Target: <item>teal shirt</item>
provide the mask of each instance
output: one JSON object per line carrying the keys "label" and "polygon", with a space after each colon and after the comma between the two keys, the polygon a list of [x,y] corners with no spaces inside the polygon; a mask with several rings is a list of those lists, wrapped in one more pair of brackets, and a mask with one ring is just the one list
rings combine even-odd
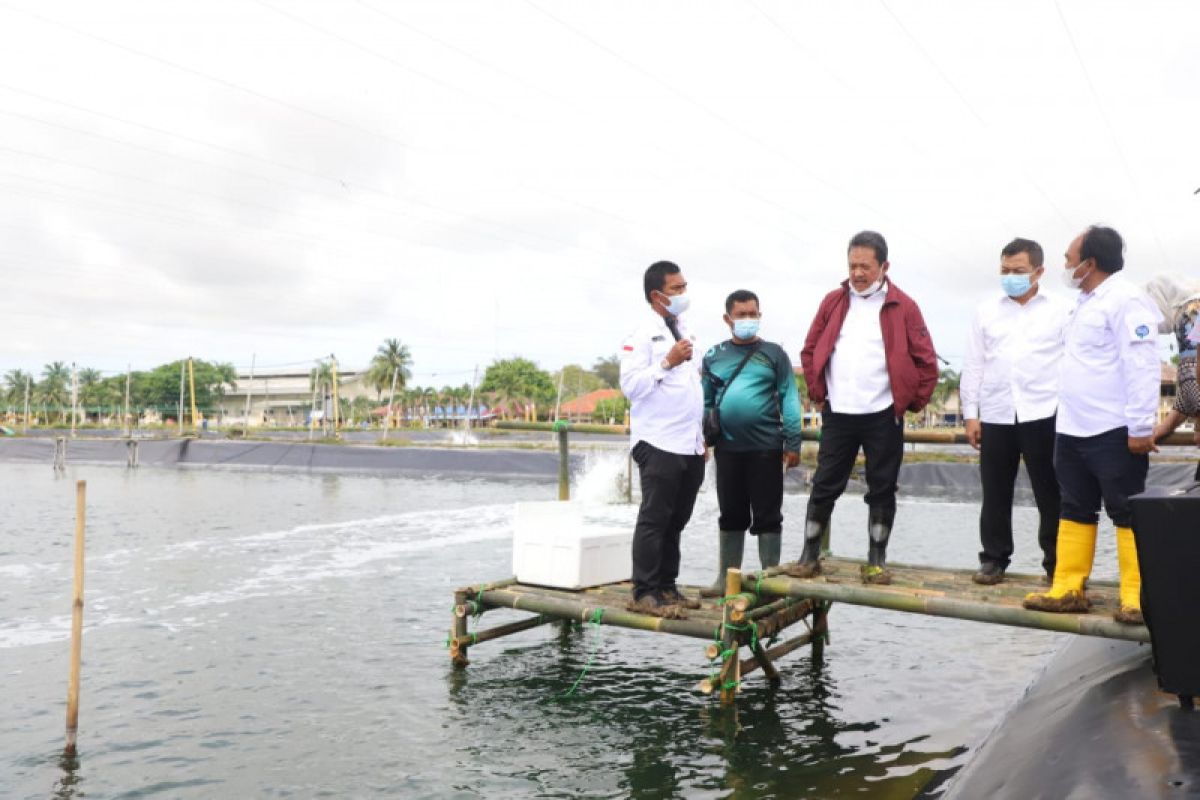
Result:
{"label": "teal shirt", "polygon": [[[774,342],[758,341],[758,349],[725,392],[720,405],[722,439],[716,446],[731,451],[783,450],[796,453],[800,450],[801,432],[801,410],[791,361],[784,350]],[[728,340],[711,348],[703,357],[702,382],[705,411],[713,407],[718,391],[718,383],[712,376],[726,383],[753,344],[739,345]]]}

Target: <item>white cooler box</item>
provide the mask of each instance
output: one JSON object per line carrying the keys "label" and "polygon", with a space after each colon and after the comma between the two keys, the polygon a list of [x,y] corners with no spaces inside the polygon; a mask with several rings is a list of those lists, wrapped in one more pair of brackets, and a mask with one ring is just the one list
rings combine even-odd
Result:
{"label": "white cooler box", "polygon": [[567,589],[576,589],[629,580],[632,567],[632,531],[622,529],[585,525],[581,507],[573,502],[552,502],[518,503],[515,517],[513,547],[513,569],[518,582]]}

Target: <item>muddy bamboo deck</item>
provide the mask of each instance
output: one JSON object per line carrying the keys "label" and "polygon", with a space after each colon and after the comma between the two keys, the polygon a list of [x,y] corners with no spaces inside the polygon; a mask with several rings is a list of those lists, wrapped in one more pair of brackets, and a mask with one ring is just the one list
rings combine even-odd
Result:
{"label": "muddy bamboo deck", "polygon": [[[770,681],[779,677],[773,660],[807,644],[819,650],[827,639],[827,611],[834,602],[981,622],[1141,642],[1150,641],[1146,627],[1117,624],[1111,617],[1117,606],[1117,585],[1093,580],[1087,588],[1092,608],[1087,614],[1053,614],[1024,609],[1020,603],[1027,593],[1046,590],[1040,576],[1009,574],[1001,585],[981,586],[970,581],[974,570],[892,564],[893,584],[882,586],[861,584],[859,576],[860,559],[824,558],[822,575],[812,579],[794,579],[771,569],[766,574],[730,572],[725,599],[705,600],[701,609],[687,611],[685,619],[667,619],[627,611],[632,588],[628,581],[575,591],[520,584],[513,579],[459,589],[455,594],[455,614],[449,641],[452,660],[457,666],[466,666],[468,647],[561,619],[697,638],[708,641],[708,656],[716,661],[721,677],[701,681],[699,688],[706,692],[719,691],[723,702],[731,701],[743,676],[761,668]],[[469,631],[469,623],[489,610],[504,608],[528,611],[535,617],[483,630]],[[795,624],[804,626],[801,634],[772,647],[767,645]],[[682,587],[687,596],[696,597],[697,587]],[[750,657],[740,659],[741,647],[749,648]]]}

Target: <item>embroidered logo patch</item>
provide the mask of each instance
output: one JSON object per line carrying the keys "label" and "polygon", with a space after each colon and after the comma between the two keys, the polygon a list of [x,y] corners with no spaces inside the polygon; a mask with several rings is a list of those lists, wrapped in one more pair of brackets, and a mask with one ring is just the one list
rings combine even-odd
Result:
{"label": "embroidered logo patch", "polygon": [[1143,324],[1138,326],[1135,330],[1135,333],[1139,339],[1144,338],[1149,334],[1149,327]]}

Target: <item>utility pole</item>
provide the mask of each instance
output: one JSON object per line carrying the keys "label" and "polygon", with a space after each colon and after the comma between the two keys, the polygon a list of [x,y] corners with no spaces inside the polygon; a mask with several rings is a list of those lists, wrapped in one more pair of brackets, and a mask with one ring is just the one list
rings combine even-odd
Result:
{"label": "utility pole", "polygon": [[[245,409],[245,426],[248,434],[250,425],[251,398],[255,367],[256,355],[252,353],[252,361],[249,376],[249,381],[247,385],[247,391]],[[290,406],[289,411],[290,414]]]}
{"label": "utility pole", "polygon": [[25,402],[24,425],[23,432],[27,435],[29,427],[30,405],[31,383],[31,377],[27,375],[25,394]]}
{"label": "utility pole", "polygon": [[470,428],[470,423],[471,415],[475,407],[475,395],[478,382],[478,365],[476,364],[474,368],[472,382],[471,391],[469,395],[467,414],[467,429],[469,434]]}
{"label": "utility pole", "polygon": [[179,397],[177,409],[177,429],[179,437],[183,437],[183,406],[186,366],[186,362],[181,360],[180,384],[179,391]]}
{"label": "utility pole", "polygon": [[76,435],[76,424],[78,409],[77,403],[78,395],[78,390],[77,371],[75,362],[72,362],[72,368],[71,377],[72,383],[71,396],[72,408],[71,429],[70,434],[73,439]]}
{"label": "utility pole", "polygon": [[124,414],[125,426],[125,435],[127,438],[132,436],[132,421],[130,417],[130,398],[131,376],[131,365],[127,364],[127,377],[125,391]]}
{"label": "utility pole", "polygon": [[340,402],[338,390],[338,379],[337,360],[335,355],[331,354],[332,389],[333,411],[333,435],[336,439],[339,434],[340,408]]}
{"label": "utility pole", "polygon": [[193,433],[198,436],[200,432],[196,403],[193,359],[189,357],[187,363],[190,390],[191,410],[191,418],[193,429]]}
{"label": "utility pole", "polygon": [[387,412],[385,416],[384,425],[383,440],[387,439],[390,421],[391,416],[393,412],[396,385],[398,376],[399,366],[394,368],[391,383],[391,387],[388,408]]}
{"label": "utility pole", "polygon": [[560,370],[560,377],[557,395],[554,417],[556,423],[560,418],[560,414],[561,400],[563,388],[563,383],[565,375],[565,367]]}
{"label": "utility pole", "polygon": [[312,391],[312,399],[310,409],[309,424],[308,439],[310,442],[313,438],[313,434],[316,423],[315,415],[318,389],[320,383],[319,378],[314,383]]}

